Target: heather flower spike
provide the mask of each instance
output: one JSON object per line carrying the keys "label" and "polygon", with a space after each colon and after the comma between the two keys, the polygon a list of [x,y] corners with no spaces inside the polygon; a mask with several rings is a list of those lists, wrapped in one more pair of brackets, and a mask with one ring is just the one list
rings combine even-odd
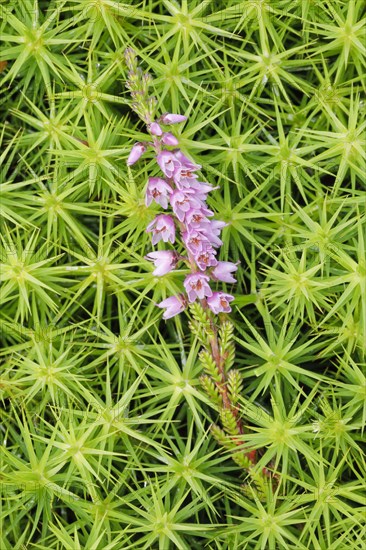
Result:
{"label": "heather flower spike", "polygon": [[[154,153],[160,176],[149,178],[145,200],[148,207],[154,200],[168,213],[158,215],[146,228],[151,233],[153,246],[160,241],[174,243],[178,240],[185,251],[184,257],[174,250],[163,250],[149,253],[146,258],[154,263],[153,276],[163,276],[175,269],[179,262],[185,263],[188,271],[183,284],[185,292],[168,297],[156,305],[164,310],[163,319],[169,319],[179,314],[189,306],[195,321],[204,323],[196,334],[205,340],[207,365],[202,367],[212,377],[210,382],[205,382],[208,394],[222,404],[221,416],[223,425],[229,432],[227,437],[232,438],[233,448],[241,444],[236,436],[245,433],[236,403],[232,402],[228,387],[231,363],[228,368],[225,363],[232,360],[234,356],[230,339],[232,325],[226,322],[218,329],[212,315],[231,313],[232,294],[211,288],[219,282],[236,283],[233,273],[237,270],[237,264],[217,260],[218,250],[223,243],[220,237],[221,231],[227,224],[214,218],[214,213],[207,206],[206,201],[208,194],[217,188],[207,183],[199,181],[197,173],[201,166],[193,162],[180,150],[178,138],[160,126],[176,124],[188,119],[182,114],[166,113],[159,117],[155,117],[156,100],[147,94],[149,80],[137,66],[136,58],[130,49],[126,53],[126,62],[129,69],[127,86],[131,92],[134,110],[146,124],[151,140],[148,145]],[[250,470],[250,465],[256,462],[256,451],[234,452],[233,457],[241,466]],[[145,150],[141,143],[133,146],[128,163],[137,161]],[[195,330],[195,325],[190,323],[191,330]]]}
{"label": "heather flower spike", "polygon": [[[217,260],[218,249],[222,244],[220,237],[221,230],[226,224],[220,220],[210,219],[215,214],[207,208],[206,197],[215,187],[204,182],[200,182],[196,173],[201,167],[188,158],[178,147],[179,141],[172,133],[163,131],[161,125],[170,125],[187,121],[187,116],[176,113],[166,113],[155,119],[156,100],[148,95],[148,87],[151,77],[143,73],[138,66],[135,53],[129,48],[125,53],[127,65],[129,69],[127,86],[133,98],[133,108],[145,122],[153,141],[148,144],[137,143],[133,146],[127,162],[130,166],[137,161],[149,146],[155,151],[156,161],[162,173],[162,177],[149,177],[145,200],[147,207],[154,201],[166,210],[171,209],[171,215],[160,214],[147,226],[147,232],[151,232],[153,246],[160,241],[174,243],[176,239],[176,233],[180,234],[180,240],[187,253],[187,258],[180,259],[188,265],[190,273],[186,278],[184,284],[189,302],[200,301],[204,309],[208,308],[214,313],[228,312],[232,310],[228,304],[234,299],[231,295],[214,292],[209,285],[218,281],[229,283],[237,282],[232,274],[238,267],[230,262],[221,262]],[[156,264],[154,274],[161,276],[175,268],[177,262],[175,253],[160,251],[147,256]],[[173,310],[178,314],[182,308],[177,308]]]}

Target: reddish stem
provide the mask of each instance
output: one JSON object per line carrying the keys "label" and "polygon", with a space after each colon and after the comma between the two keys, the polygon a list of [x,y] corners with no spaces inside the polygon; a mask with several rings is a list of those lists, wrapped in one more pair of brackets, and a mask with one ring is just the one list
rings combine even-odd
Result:
{"label": "reddish stem", "polygon": [[[223,407],[231,411],[236,420],[236,424],[239,434],[243,435],[245,432],[240,418],[238,418],[238,408],[232,404],[227,390],[227,385],[225,373],[225,358],[220,353],[216,329],[211,323],[211,327],[213,331],[213,336],[210,340],[212,355],[217,367],[219,373],[221,377],[221,384],[216,384],[223,400]],[[256,449],[246,453],[245,454],[252,464],[256,464]],[[238,446],[242,444],[242,441],[235,439],[234,440]],[[201,300],[202,305],[205,309],[208,305],[203,303]]]}

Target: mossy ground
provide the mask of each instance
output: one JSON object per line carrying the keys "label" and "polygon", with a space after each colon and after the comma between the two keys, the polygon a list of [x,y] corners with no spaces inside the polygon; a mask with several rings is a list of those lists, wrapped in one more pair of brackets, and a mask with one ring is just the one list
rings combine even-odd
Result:
{"label": "mossy ground", "polygon": [[[0,196],[1,226],[1,480],[1,549],[57,549],[124,550],[129,548],[237,550],[364,549],[365,536],[365,463],[362,451],[366,413],[365,342],[366,336],[365,3],[361,0],[226,0],[120,2],[111,0],[0,0],[1,169]],[[241,261],[238,277],[233,310],[236,339],[236,365],[245,379],[240,401],[249,445],[261,450],[259,466],[275,470],[279,485],[261,500],[243,472],[217,444],[208,430],[218,412],[200,387],[199,342],[190,332],[186,315],[164,323],[155,303],[182,288],[184,269],[156,279],[145,256],[152,248],[145,227],[154,218],[154,208],[144,207],[146,179],[155,169],[153,157],[129,170],[125,163],[133,143],[144,138],[144,128],[130,108],[123,51],[131,45],[153,77],[160,111],[187,114],[188,122],[177,127],[181,149],[201,164],[208,181],[220,187],[210,197],[210,207],[230,225],[223,230],[222,260]]]}

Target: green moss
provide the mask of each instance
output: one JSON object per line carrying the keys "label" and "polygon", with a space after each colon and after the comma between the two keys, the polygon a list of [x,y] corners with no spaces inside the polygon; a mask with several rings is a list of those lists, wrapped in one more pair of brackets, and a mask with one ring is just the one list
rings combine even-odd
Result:
{"label": "green moss", "polygon": [[[0,226],[1,454],[0,469],[0,549],[160,549],[364,549],[365,464],[362,452],[365,420],[366,265],[365,6],[359,0],[188,1],[26,0],[0,2]],[[157,175],[152,157],[130,169],[125,165],[132,143],[146,139],[143,127],[130,107],[123,53],[131,45],[152,77],[157,111],[187,114],[187,123],[174,128],[183,151],[200,164],[209,182],[220,187],[211,194],[208,205],[229,224],[223,231],[222,260],[241,261],[232,316],[236,354],[231,353],[232,340],[221,334],[231,371],[228,390],[239,409],[246,434],[237,436],[233,418],[224,418],[227,429],[236,435],[235,444],[218,425],[221,398],[204,372],[198,354],[210,323],[193,307],[191,325],[184,315],[164,323],[156,303],[181,289],[183,270],[157,280],[145,256],[152,248],[145,228],[155,213],[144,206],[147,175]],[[247,477],[247,452],[257,448],[258,462]]]}

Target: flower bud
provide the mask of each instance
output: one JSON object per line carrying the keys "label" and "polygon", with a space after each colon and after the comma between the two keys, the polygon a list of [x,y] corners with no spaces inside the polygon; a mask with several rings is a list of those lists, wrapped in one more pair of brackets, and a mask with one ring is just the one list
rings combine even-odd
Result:
{"label": "flower bud", "polygon": [[179,143],[177,138],[172,134],[168,132],[163,134],[162,141],[165,145],[172,146],[177,146]]}
{"label": "flower bud", "polygon": [[149,127],[150,133],[157,136],[161,136],[163,132],[160,126],[157,122],[153,122]]}
{"label": "flower bud", "polygon": [[165,113],[167,114],[162,115],[161,120],[163,123],[168,125],[173,124],[179,123],[184,121],[188,119],[185,115]]}
{"label": "flower bud", "polygon": [[137,65],[136,55],[135,51],[131,48],[127,48],[124,52],[125,62],[126,60],[127,67],[131,70],[135,69]]}
{"label": "flower bud", "polygon": [[129,156],[127,161],[127,165],[130,166],[137,162],[142,155],[146,150],[146,146],[141,143],[136,143],[132,148]]}

